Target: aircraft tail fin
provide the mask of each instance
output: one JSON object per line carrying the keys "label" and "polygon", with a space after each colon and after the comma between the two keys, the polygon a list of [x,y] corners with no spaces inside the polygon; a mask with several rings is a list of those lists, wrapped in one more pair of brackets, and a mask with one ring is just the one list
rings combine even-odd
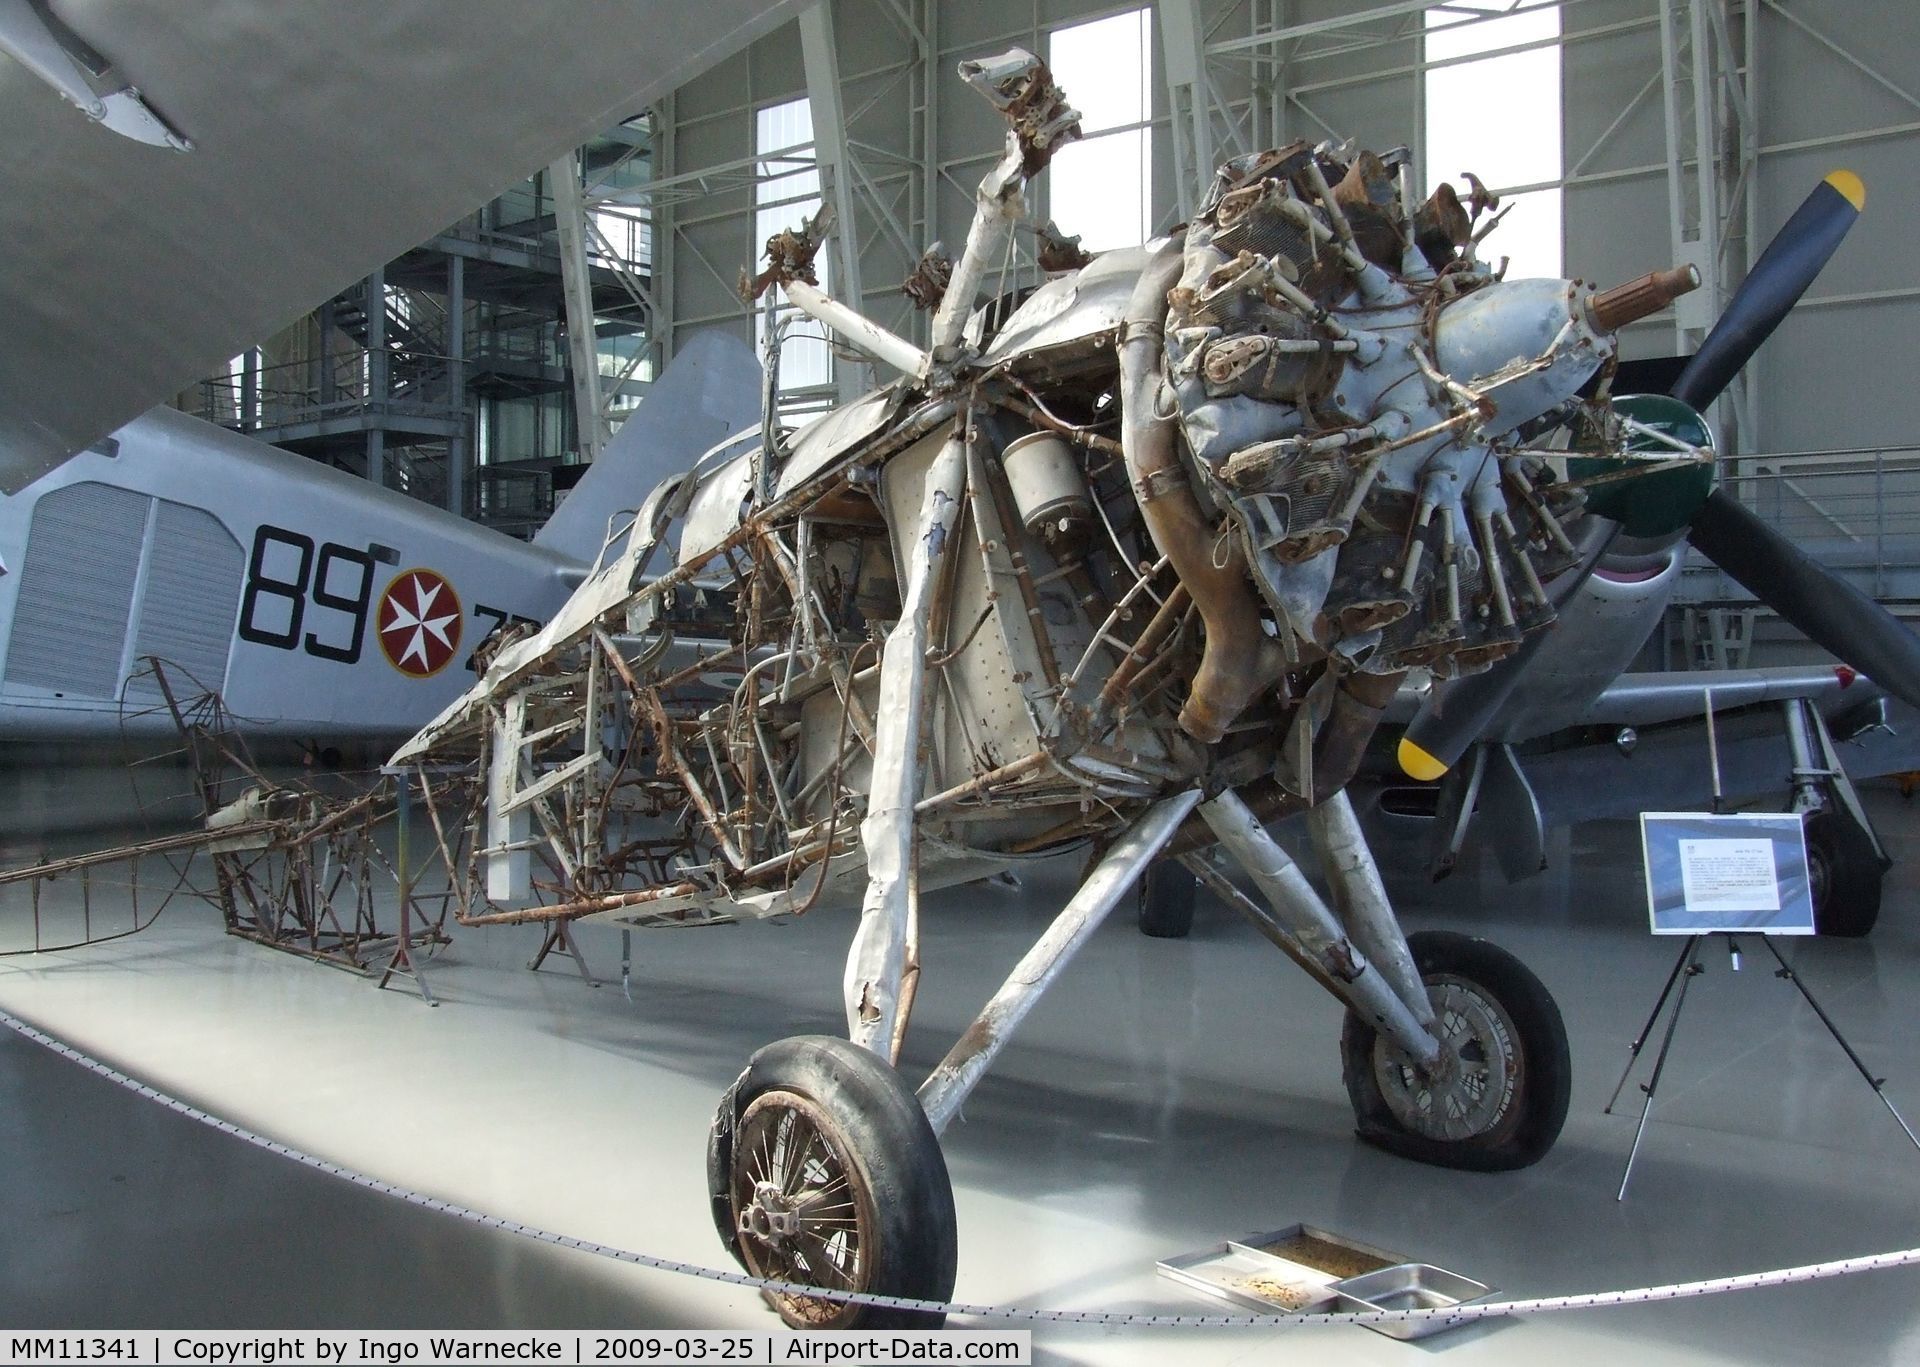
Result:
{"label": "aircraft tail fin", "polygon": [[533,544],[590,563],[600,552],[611,514],[637,506],[662,479],[688,469],[699,456],[728,436],[757,425],[760,419],[761,369],[750,346],[726,333],[711,329],[688,337],[641,403],[534,537]]}

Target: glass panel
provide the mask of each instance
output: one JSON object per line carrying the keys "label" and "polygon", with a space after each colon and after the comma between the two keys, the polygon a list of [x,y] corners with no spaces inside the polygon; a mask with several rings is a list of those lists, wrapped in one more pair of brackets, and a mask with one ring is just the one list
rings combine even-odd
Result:
{"label": "glass panel", "polygon": [[[810,104],[803,98],[756,110],[754,151],[761,180],[755,184],[755,270],[765,263],[760,258],[766,240],[786,229],[795,229],[821,209],[821,183],[812,152],[813,133]],[[780,393],[832,385],[832,354],[824,327],[784,303],[776,309],[776,320],[788,330],[780,357]],[[823,253],[814,264],[821,288],[831,290],[829,259]],[[756,345],[765,343],[765,314],[756,311],[755,331]]]}
{"label": "glass panel", "polygon": [[1149,117],[1148,12],[1145,8],[1055,30],[1049,35],[1049,66],[1071,105],[1082,113],[1082,132],[1087,135],[1143,122]]}
{"label": "glass panel", "polygon": [[1148,11],[1144,8],[1054,30],[1049,35],[1049,65],[1071,104],[1082,113],[1083,140],[1067,144],[1055,157],[1046,175],[1049,213],[1066,234],[1081,236],[1083,246],[1094,251],[1139,244],[1149,235],[1150,140],[1146,124],[1151,112]]}
{"label": "glass panel", "polygon": [[[1561,50],[1552,45],[1429,70],[1425,77],[1426,166],[1429,191],[1447,179],[1466,197],[1463,173],[1470,170],[1492,189],[1558,180],[1562,174]],[[1446,5],[1426,11],[1426,53],[1432,62],[1560,36],[1560,10],[1549,0],[1524,0],[1520,5]],[[1556,187],[1508,197],[1516,206],[1483,244],[1481,256],[1492,264],[1509,257],[1509,278],[1562,275],[1561,191]],[[1515,12],[1484,22],[1468,22],[1477,14],[1510,10]]]}
{"label": "glass panel", "polygon": [[1064,233],[1081,236],[1082,246],[1091,252],[1139,244],[1149,236],[1147,186],[1150,153],[1147,130],[1139,127],[1069,144],[1053,161],[1048,171],[1051,215]]}

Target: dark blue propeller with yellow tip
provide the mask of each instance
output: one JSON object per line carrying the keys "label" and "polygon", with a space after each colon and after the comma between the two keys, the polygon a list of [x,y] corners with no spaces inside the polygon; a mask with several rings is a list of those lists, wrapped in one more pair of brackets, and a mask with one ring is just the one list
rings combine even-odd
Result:
{"label": "dark blue propeller with yellow tip", "polygon": [[[1688,541],[1810,639],[1906,701],[1920,707],[1920,640],[1870,597],[1824,568],[1725,492],[1714,489],[1686,519]],[[1865,205],[1865,188],[1858,175],[1844,169],[1830,174],[1802,203],[1753,266],[1722,315],[1670,389],[1670,396],[1702,411],[1716,399],[1799,300],[1840,245]],[[1512,695],[1545,633],[1535,633],[1513,654],[1485,671],[1435,689],[1408,727],[1399,746],[1399,764],[1410,777],[1431,781],[1448,771],[1493,722]],[[1600,556],[1597,548],[1557,583],[1556,608],[1572,596]]]}

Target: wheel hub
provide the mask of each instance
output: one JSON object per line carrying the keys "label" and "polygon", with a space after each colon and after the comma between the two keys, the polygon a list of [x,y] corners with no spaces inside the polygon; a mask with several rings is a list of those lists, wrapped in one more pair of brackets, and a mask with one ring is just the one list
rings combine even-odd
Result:
{"label": "wheel hub", "polygon": [[1808,866],[1810,900],[1817,912],[1827,904],[1833,876],[1826,849],[1816,841],[1807,841],[1805,846]]}
{"label": "wheel hub", "polygon": [[[807,1096],[772,1089],[758,1096],[742,1114],[735,1136],[731,1179],[734,1219],[742,1261],[751,1273],[772,1279],[852,1290],[865,1289],[868,1272],[868,1249],[875,1218],[866,1187],[850,1157],[842,1131],[829,1114]],[[810,1327],[842,1327],[858,1315],[858,1308],[838,1302],[785,1294],[773,1298],[788,1323]]]}
{"label": "wheel hub", "polygon": [[1432,1028],[1438,1045],[1438,1052],[1430,1063],[1412,1065],[1415,1072],[1424,1084],[1433,1087],[1447,1087],[1452,1085],[1462,1069],[1462,1062],[1459,1042],[1445,1034],[1442,1023],[1437,1020]]}
{"label": "wheel hub", "polygon": [[1445,1142],[1476,1138],[1495,1132],[1513,1116],[1521,1063],[1516,1028],[1498,1003],[1466,979],[1444,977],[1428,980],[1436,1018],[1434,1029],[1441,1051],[1433,1064],[1419,1065],[1381,1036],[1376,1055],[1377,1078],[1382,1096],[1398,1122],[1410,1132]]}
{"label": "wheel hub", "polygon": [[770,1245],[775,1245],[798,1234],[801,1227],[800,1201],[786,1195],[773,1182],[761,1181],[755,1185],[751,1201],[739,1218],[739,1228],[743,1234]]}

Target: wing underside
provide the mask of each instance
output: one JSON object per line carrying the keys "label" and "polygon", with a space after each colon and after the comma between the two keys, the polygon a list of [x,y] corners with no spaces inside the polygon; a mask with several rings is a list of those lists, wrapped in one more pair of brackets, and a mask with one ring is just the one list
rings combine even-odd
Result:
{"label": "wing underside", "polygon": [[136,142],[90,120],[24,64],[0,55],[0,234],[10,258],[0,294],[0,487],[9,493],[205,374],[382,263],[424,240],[568,149],[635,112],[792,15],[796,0],[548,0],[535,6],[516,0],[203,0],[174,6],[123,0],[51,0],[50,13],[99,53],[193,146],[189,152]]}

